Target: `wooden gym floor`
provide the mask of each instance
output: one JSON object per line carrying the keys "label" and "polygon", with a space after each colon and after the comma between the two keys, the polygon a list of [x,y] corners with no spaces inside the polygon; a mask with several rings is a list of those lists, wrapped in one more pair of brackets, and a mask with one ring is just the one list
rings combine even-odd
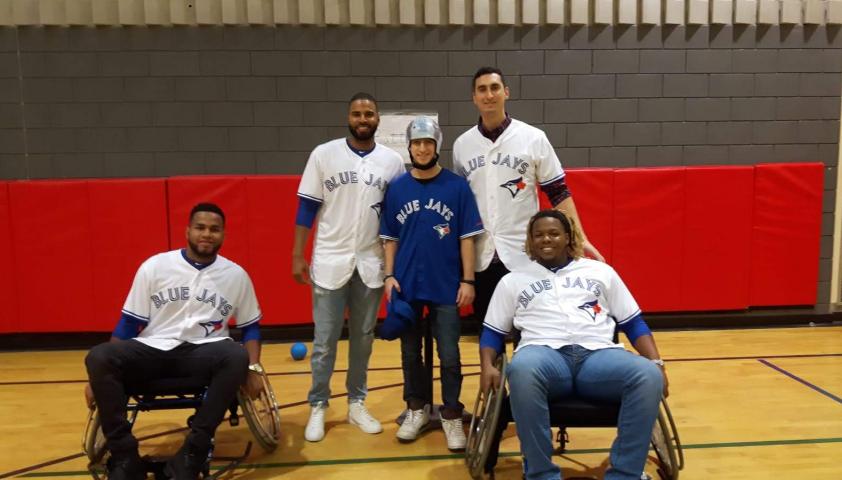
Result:
{"label": "wooden gym floor", "polygon": [[[842,326],[791,328],[655,332],[659,347],[667,363],[671,387],[669,400],[684,447],[686,462],[681,479],[841,479],[842,471]],[[288,344],[265,344],[263,358],[281,407],[283,437],[278,451],[267,455],[255,444],[247,463],[233,472],[232,478],[259,479],[282,477],[288,479],[365,479],[374,475],[404,479],[470,479],[461,455],[448,452],[441,430],[427,432],[412,444],[398,444],[394,419],[402,409],[399,343],[376,340],[369,376],[368,409],[384,423],[384,433],[368,436],[346,422],[344,389],[347,343],[342,341],[332,386],[334,396],[327,417],[327,436],[321,443],[307,443],[302,437],[309,410],[305,397],[310,384],[309,361],[292,361]],[[0,477],[88,477],[80,444],[87,413],[82,394],[85,378],[83,366],[84,351],[0,353]],[[607,450],[614,435],[613,429],[571,429],[568,454],[555,459],[562,465],[565,477],[600,478],[607,462]],[[177,450],[188,411],[141,412],[134,432],[143,439],[141,453],[165,454]],[[478,385],[478,357],[476,337],[463,337],[461,345],[465,379],[461,398],[469,410],[473,405]],[[520,464],[515,428],[509,427],[501,447],[502,456],[496,470],[497,479],[520,479]],[[234,455],[242,451],[251,435],[244,421],[235,429],[224,422],[217,433],[217,455]],[[650,461],[646,471],[655,475],[655,465]]]}

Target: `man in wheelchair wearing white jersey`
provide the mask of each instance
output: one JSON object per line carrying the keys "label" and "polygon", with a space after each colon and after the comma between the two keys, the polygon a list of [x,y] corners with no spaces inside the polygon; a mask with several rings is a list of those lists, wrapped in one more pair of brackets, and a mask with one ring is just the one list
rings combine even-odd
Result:
{"label": "man in wheelchair wearing white jersey", "polygon": [[[614,269],[605,263],[583,258],[582,239],[574,222],[561,212],[545,209],[532,217],[528,225],[526,252],[533,261],[527,266],[504,276],[493,294],[480,338],[481,387],[484,392],[492,386],[500,387],[501,372],[495,367],[495,359],[504,349],[504,337],[514,327],[521,331],[521,339],[511,362],[506,368],[511,406],[524,459],[525,478],[529,480],[559,480],[561,470],[551,460],[553,449],[550,426],[549,402],[573,394],[584,399],[622,404],[618,420],[618,434],[610,453],[610,466],[604,478],[608,480],[640,480],[645,465],[654,424],[658,416],[661,397],[668,395],[668,380],[653,337],[633,297]],[[640,355],[629,352],[613,341],[615,328],[624,332]]]}
{"label": "man in wheelchair wearing white jersey", "polygon": [[[216,204],[200,203],[191,210],[186,235],[187,247],[152,256],[143,263],[137,273],[110,342],[98,345],[91,350],[85,359],[89,380],[85,393],[90,406],[96,405],[106,446],[111,454],[107,466],[109,480],[138,480],[146,478],[146,470],[138,452],[138,444],[126,415],[128,385],[141,385],[165,378],[202,379],[207,387],[206,394],[190,424],[190,431],[179,452],[166,463],[165,474],[178,480],[198,478],[208,458],[216,429],[242,386],[254,397],[263,387],[261,376],[259,323],[261,313],[250,278],[243,268],[218,254],[224,240],[225,218],[223,211]],[[236,326],[242,329],[243,345],[233,342],[228,334],[228,321],[236,318]]]}

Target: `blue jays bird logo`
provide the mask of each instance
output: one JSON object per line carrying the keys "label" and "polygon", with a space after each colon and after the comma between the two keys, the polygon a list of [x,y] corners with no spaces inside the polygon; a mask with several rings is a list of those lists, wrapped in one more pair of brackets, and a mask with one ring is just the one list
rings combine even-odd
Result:
{"label": "blue jays bird logo", "polygon": [[436,225],[432,228],[439,234],[439,238],[442,239],[447,235],[450,233],[450,228],[448,222],[443,224]]}
{"label": "blue jays bird logo", "polygon": [[518,193],[526,187],[526,185],[523,181],[523,177],[518,177],[518,178],[510,180],[499,186],[505,188],[512,196],[514,199]]}
{"label": "blue jays bird logo", "polygon": [[382,210],[382,202],[379,202],[374,204],[370,205],[370,208],[372,208],[376,214],[378,219],[380,219]]}
{"label": "blue jays bird logo", "polygon": [[199,325],[203,327],[205,331],[205,337],[209,336],[214,332],[221,330],[223,326],[224,319],[214,321],[200,322]]}
{"label": "blue jays bird logo", "polygon": [[577,307],[584,311],[595,321],[596,316],[602,312],[602,307],[598,303],[598,299],[593,301],[584,303],[584,304]]}

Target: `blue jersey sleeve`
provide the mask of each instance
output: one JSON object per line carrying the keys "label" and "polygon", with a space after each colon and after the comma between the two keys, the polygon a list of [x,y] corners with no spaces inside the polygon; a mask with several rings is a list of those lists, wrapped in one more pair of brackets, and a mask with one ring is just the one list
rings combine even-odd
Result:
{"label": "blue jersey sleeve", "polygon": [[482,222],[475,197],[467,181],[463,180],[460,183],[460,208],[461,214],[459,222],[459,238],[461,239],[476,235],[484,231]]}
{"label": "blue jersey sleeve", "polygon": [[115,328],[112,333],[112,336],[124,340],[135,338],[146,325],[146,323],[135,317],[123,313],[120,318]]}
{"label": "blue jersey sleeve", "polygon": [[300,196],[296,217],[296,224],[308,228],[312,228],[314,221],[321,206],[321,202],[312,199],[307,197]]}

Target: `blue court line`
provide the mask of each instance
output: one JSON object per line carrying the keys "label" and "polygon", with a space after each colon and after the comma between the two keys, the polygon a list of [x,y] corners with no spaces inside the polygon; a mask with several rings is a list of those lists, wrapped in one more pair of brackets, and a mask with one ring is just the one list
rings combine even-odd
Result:
{"label": "blue court line", "polygon": [[758,359],[759,362],[791,378],[841,404],[842,404],[842,398],[839,397],[807,381],[779,367],[764,359]]}

